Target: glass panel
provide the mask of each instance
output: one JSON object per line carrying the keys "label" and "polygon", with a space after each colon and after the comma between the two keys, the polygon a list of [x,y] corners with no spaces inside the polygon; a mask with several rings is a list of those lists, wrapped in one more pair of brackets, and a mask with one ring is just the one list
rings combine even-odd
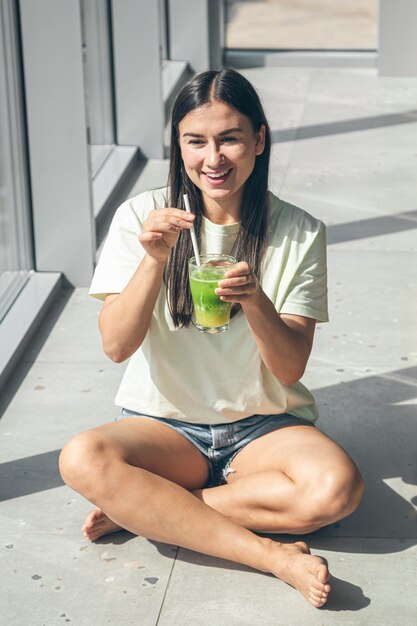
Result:
{"label": "glass panel", "polygon": [[354,50],[377,49],[377,28],[378,0],[226,0],[226,47],[245,49],[301,49],[305,50],[348,49]]}
{"label": "glass panel", "polygon": [[26,166],[23,143],[22,100],[20,85],[20,75],[16,40],[17,34],[15,7],[13,2],[6,0],[0,4],[0,174],[0,321],[1,321],[29,277],[29,270],[33,268],[30,234],[28,194],[27,189]]}
{"label": "glass panel", "polygon": [[162,61],[169,60],[169,52],[168,29],[168,4],[167,0],[159,0],[159,14],[160,22],[161,44],[161,53]]}
{"label": "glass panel", "polygon": [[110,10],[108,0],[81,0],[81,14],[84,60],[84,71],[87,102],[86,102],[92,176],[94,178],[111,152],[115,143],[114,122],[114,110],[112,90],[112,71],[110,25]]}

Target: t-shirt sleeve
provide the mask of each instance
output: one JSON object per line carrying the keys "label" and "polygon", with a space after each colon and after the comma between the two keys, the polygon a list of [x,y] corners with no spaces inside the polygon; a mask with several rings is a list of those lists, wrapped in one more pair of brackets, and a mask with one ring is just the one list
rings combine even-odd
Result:
{"label": "t-shirt sleeve", "polygon": [[327,283],[326,232],[326,226],[322,222],[309,247],[303,250],[303,254],[291,279],[279,310],[279,313],[299,315],[315,319],[320,322],[328,322]]}
{"label": "t-shirt sleeve", "polygon": [[133,210],[131,201],[127,201],[118,208],[113,218],[110,228],[97,264],[88,294],[103,301],[109,293],[120,293],[126,286],[132,277],[145,253],[138,239],[142,226],[138,212]]}

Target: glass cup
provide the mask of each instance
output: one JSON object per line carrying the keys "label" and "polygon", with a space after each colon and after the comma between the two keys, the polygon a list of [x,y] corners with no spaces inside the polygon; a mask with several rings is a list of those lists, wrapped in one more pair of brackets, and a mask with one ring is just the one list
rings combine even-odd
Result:
{"label": "glass cup", "polygon": [[199,331],[210,333],[218,333],[227,330],[229,324],[230,318],[231,303],[222,301],[219,296],[215,294],[219,282],[237,261],[234,257],[228,255],[216,254],[209,254],[207,255],[200,255],[201,266],[198,266],[194,256],[189,261],[189,282],[194,306],[195,318],[194,324]]}

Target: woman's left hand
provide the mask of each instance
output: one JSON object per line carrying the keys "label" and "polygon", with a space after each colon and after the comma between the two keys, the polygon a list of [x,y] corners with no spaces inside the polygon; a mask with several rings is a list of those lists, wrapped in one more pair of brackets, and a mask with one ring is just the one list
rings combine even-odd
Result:
{"label": "woman's left hand", "polygon": [[261,294],[261,288],[258,281],[251,268],[247,262],[239,262],[231,269],[226,273],[225,278],[219,281],[219,286],[215,291],[222,301],[229,302],[236,302],[241,304],[242,306],[256,303]]}

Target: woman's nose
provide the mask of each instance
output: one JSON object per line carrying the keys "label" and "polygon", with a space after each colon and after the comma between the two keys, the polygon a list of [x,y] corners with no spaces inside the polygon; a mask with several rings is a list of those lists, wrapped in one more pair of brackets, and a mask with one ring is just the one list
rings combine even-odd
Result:
{"label": "woman's nose", "polygon": [[220,147],[216,142],[208,144],[207,150],[206,161],[206,165],[214,169],[218,167],[222,162],[224,158],[221,152]]}

